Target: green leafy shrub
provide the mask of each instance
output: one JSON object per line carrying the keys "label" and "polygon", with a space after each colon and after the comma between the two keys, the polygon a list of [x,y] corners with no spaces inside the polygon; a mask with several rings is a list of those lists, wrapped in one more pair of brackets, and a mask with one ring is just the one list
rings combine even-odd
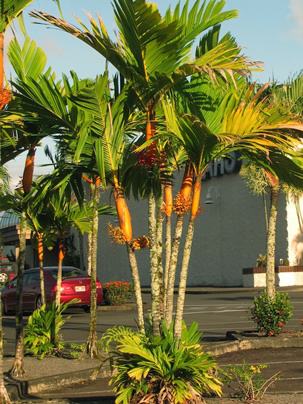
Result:
{"label": "green leafy shrub", "polygon": [[100,341],[103,349],[110,353],[110,358],[113,362],[115,371],[110,382],[117,396],[116,403],[126,404],[139,402],[153,404],[167,403],[174,404],[203,402],[202,394],[212,394],[221,395],[221,383],[216,375],[216,364],[212,358],[202,350],[200,343],[201,337],[197,324],[193,323],[189,328],[183,327],[181,339],[174,338],[173,328],[168,329],[163,323],[161,336],[146,335],[124,327],[117,327],[107,330]]}
{"label": "green leafy shrub", "polygon": [[279,334],[282,330],[286,323],[292,316],[293,308],[290,302],[289,296],[287,293],[283,293],[277,292],[274,298],[271,298],[264,292],[257,296],[254,300],[254,304],[251,310],[252,318],[257,325],[258,331],[264,333],[268,336],[273,336]]}
{"label": "green leafy shrub", "polygon": [[48,355],[58,353],[64,346],[61,336],[59,335],[60,331],[66,320],[67,319],[63,319],[63,313],[72,302],[65,304],[63,304],[58,307],[53,303],[49,306],[43,305],[32,313],[25,328],[25,336],[24,340],[25,348],[27,352],[39,357],[41,359]]}
{"label": "green leafy shrub", "polygon": [[262,371],[267,368],[267,365],[262,364],[256,365],[251,365],[245,363],[235,366],[229,366],[225,369],[223,373],[223,382],[235,393],[232,395],[246,402],[250,402],[262,399],[267,390],[278,378],[279,372],[267,379],[262,375]]}
{"label": "green leafy shrub", "polygon": [[108,282],[103,285],[104,300],[106,304],[111,305],[120,305],[129,302],[132,296],[132,287],[130,283],[126,281],[116,281],[112,282]]}

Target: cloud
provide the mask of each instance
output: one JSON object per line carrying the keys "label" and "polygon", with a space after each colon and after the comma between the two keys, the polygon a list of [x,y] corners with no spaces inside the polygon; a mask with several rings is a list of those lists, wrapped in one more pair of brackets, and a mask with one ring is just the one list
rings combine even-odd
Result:
{"label": "cloud", "polygon": [[296,37],[298,39],[302,39],[303,41],[303,0],[289,0],[289,6],[291,14],[291,18],[294,25],[292,28],[292,32]]}

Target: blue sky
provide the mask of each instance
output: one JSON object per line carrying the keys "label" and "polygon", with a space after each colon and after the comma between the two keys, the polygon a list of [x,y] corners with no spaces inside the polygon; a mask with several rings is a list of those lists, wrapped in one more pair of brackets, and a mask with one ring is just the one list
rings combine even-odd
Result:
{"label": "blue sky", "polygon": [[[277,81],[284,81],[292,74],[300,71],[303,67],[303,0],[226,0],[226,9],[239,9],[239,17],[224,24],[224,30],[231,31],[238,41],[239,45],[243,47],[243,52],[253,60],[264,62],[264,72],[255,74],[254,78],[259,81],[266,81],[274,77]],[[81,77],[94,76],[103,70],[104,62],[98,54],[80,41],[64,33],[54,29],[49,29],[41,25],[33,24],[33,19],[26,17],[28,32],[47,53],[49,63],[58,73],[76,70]],[[75,18],[79,17],[85,20],[87,12],[93,15],[100,14],[109,31],[113,32],[115,27],[112,13],[110,0],[61,0],[64,16],[68,21],[75,22]],[[56,7],[51,0],[36,0],[26,11],[36,9],[58,14]],[[21,175],[24,156],[21,156],[18,161],[9,165],[9,170],[16,182],[17,177]],[[170,4],[174,6],[177,2],[173,0],[161,0],[158,4],[163,12]],[[43,153],[39,152],[39,162]],[[41,172],[38,167],[37,173]]]}

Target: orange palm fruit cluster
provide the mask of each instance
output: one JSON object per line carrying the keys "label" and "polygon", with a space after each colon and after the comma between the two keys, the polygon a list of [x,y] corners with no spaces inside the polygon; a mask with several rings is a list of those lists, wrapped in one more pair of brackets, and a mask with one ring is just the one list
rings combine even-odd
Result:
{"label": "orange palm fruit cluster", "polygon": [[145,235],[143,235],[133,240],[130,245],[133,250],[139,250],[145,248],[149,248],[150,246],[150,238]]}
{"label": "orange palm fruit cluster", "polygon": [[7,105],[9,103],[12,97],[11,91],[8,89],[2,89],[4,90],[0,91],[0,110],[2,110],[6,104]]}

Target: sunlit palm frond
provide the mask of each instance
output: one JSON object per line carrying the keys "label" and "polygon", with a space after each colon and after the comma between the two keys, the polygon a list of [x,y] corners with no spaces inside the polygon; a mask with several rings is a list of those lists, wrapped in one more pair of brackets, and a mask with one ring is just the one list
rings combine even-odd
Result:
{"label": "sunlit palm frond", "polygon": [[22,12],[33,0],[2,0],[0,3],[0,32],[3,33],[16,17],[18,17]]}
{"label": "sunlit palm frond", "polygon": [[173,11],[170,7],[166,13],[165,18],[167,22],[177,21],[182,27],[182,35],[184,43],[189,43],[204,31],[229,19],[235,18],[238,14],[237,10],[233,10],[223,11],[226,4],[225,0],[221,1],[213,0],[200,2],[200,0],[195,1],[192,7],[190,7],[190,2],[187,0],[181,9],[180,1]]}
{"label": "sunlit palm frond", "polygon": [[36,80],[40,74],[42,74],[45,68],[47,60],[46,54],[44,52],[41,48],[37,46],[36,42],[27,37],[26,37],[22,46],[15,37],[9,44],[8,51],[8,56],[14,70],[20,80],[25,81],[29,79]]}

